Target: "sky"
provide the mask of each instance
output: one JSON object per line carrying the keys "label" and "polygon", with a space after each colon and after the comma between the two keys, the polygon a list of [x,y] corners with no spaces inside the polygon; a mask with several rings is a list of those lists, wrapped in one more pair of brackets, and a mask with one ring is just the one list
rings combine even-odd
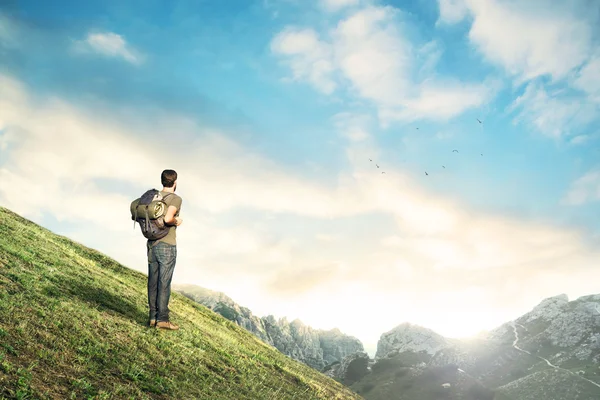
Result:
{"label": "sky", "polygon": [[423,326],[448,337],[468,337],[496,327],[527,312],[545,298],[565,293],[571,300],[600,291],[600,5],[594,0],[405,0],[212,0],[54,1],[0,1],[0,204],[51,230],[107,254],[129,268],[147,273],[145,239],[130,218],[129,204],[149,188],[159,188],[162,169],[176,169],[183,223],[177,230],[178,255],[173,282],[193,284],[223,292],[258,316],[297,319],[317,329],[338,329],[361,340],[372,357],[380,336],[405,321]]}

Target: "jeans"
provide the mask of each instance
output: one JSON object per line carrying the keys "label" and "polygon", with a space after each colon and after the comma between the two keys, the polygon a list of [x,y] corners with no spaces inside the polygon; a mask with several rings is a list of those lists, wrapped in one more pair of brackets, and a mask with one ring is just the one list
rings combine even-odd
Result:
{"label": "jeans", "polygon": [[168,305],[171,292],[171,282],[176,262],[177,251],[176,246],[163,242],[158,242],[153,245],[147,244],[148,256],[148,292],[149,318],[159,321],[169,321],[169,310]]}

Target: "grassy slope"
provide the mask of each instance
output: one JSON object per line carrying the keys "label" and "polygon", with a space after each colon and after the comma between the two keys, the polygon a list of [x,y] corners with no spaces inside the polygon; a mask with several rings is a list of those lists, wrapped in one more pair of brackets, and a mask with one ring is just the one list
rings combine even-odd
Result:
{"label": "grassy slope", "polygon": [[[361,399],[357,395],[337,382],[300,363],[289,358],[262,342],[247,331],[217,314],[177,293],[172,294],[170,305],[173,321],[181,326],[181,331],[160,331],[146,327],[147,305],[146,276],[123,266],[100,253],[50,232],[0,206],[0,398],[96,399],[129,398],[141,399],[182,398],[211,399]],[[140,236],[140,251],[144,251],[144,239]]]}

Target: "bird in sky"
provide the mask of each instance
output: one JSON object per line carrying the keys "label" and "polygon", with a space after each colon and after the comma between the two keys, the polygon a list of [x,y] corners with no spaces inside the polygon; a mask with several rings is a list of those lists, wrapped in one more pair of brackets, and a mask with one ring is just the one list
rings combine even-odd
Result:
{"label": "bird in sky", "polygon": [[425,175],[429,175],[428,174],[425,170]]}
{"label": "bird in sky", "polygon": [[478,118],[476,118],[479,123],[482,124],[482,120],[481,122]]}
{"label": "bird in sky", "polygon": [[382,170],[382,174],[385,174],[384,170],[383,172]]}
{"label": "bird in sky", "polygon": [[453,150],[453,152],[457,152],[458,154],[458,150],[454,149],[456,150]]}
{"label": "bird in sky", "polygon": [[441,166],[444,168],[445,170],[445,166]]}
{"label": "bird in sky", "polygon": [[371,161],[373,160],[369,158],[369,161]]}
{"label": "bird in sky", "polygon": [[377,168],[381,168],[377,165],[376,163]]}

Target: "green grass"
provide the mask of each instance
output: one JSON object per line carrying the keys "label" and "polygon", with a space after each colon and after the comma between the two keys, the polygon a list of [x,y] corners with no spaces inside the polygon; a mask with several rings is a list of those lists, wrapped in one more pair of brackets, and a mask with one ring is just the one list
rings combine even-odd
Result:
{"label": "green grass", "polygon": [[[240,327],[212,311],[177,293],[172,293],[170,305],[172,320],[181,326],[181,331],[163,331],[147,328],[147,279],[145,275],[130,269],[94,250],[57,235],[0,206],[0,399],[208,399],[212,400],[257,399],[361,399],[359,395],[315,370],[284,355]],[[144,251],[144,239],[140,236],[140,251]]]}

